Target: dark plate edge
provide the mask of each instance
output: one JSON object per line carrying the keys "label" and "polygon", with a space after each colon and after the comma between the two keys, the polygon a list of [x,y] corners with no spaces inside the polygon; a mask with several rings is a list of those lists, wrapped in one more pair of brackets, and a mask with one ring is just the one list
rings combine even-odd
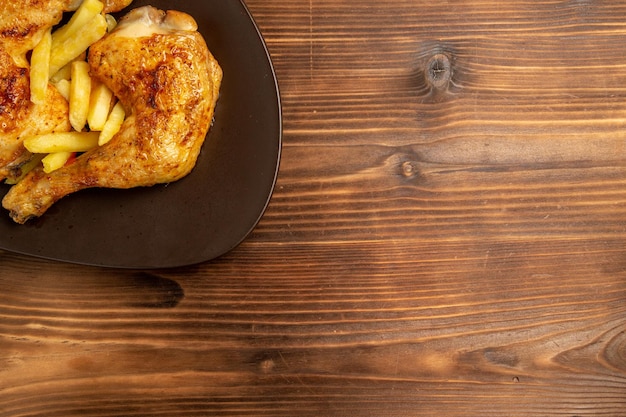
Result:
{"label": "dark plate edge", "polygon": [[225,249],[223,253],[212,258],[190,264],[167,267],[155,268],[158,269],[163,269],[190,266],[213,260],[225,255],[240,245],[251,233],[256,227],[265,213],[270,203],[276,184],[280,166],[282,151],[283,124],[281,99],[280,90],[273,63],[271,56],[264,38],[253,16],[247,6],[244,0],[239,0],[240,3],[251,21],[261,43],[265,54],[267,58],[275,89],[277,102],[278,126],[278,148],[276,164],[270,189],[265,203],[256,219],[240,240],[235,243],[229,248]]}

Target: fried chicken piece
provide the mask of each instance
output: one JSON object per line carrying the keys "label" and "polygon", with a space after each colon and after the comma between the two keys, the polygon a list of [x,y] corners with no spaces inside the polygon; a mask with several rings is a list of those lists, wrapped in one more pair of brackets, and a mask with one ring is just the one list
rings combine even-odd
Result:
{"label": "fried chicken piece", "polygon": [[126,109],[127,117],[120,131],[106,144],[82,154],[74,163],[46,175],[41,168],[35,169],[9,191],[2,203],[16,223],[23,223],[30,218],[40,216],[55,202],[68,194],[90,187],[127,188],[173,182],[187,175],[193,168],[211,123],[222,77],[222,70],[208,49],[192,17],[184,13],[173,11],[163,12],[148,5],[132,11],[121,20],[115,30],[91,46],[88,58],[92,75],[110,87]]}
{"label": "fried chicken piece", "polygon": [[34,0],[26,2],[15,0],[11,1],[4,1],[0,11],[0,47],[13,57],[17,65],[27,67],[26,53],[37,44],[46,30],[59,22],[64,11],[69,10],[69,0]]}
{"label": "fried chicken piece", "polygon": [[[68,131],[71,125],[67,121],[67,103],[55,88],[49,87],[45,103],[37,105],[30,102],[30,77],[27,53],[34,48],[48,29],[60,22],[63,12],[75,10],[83,0],[31,0],[27,2],[11,0],[3,2],[0,12],[0,180],[10,177],[20,176],[20,168],[31,156],[21,143],[25,136],[61,131]],[[105,12],[119,11],[133,0],[104,0]]]}

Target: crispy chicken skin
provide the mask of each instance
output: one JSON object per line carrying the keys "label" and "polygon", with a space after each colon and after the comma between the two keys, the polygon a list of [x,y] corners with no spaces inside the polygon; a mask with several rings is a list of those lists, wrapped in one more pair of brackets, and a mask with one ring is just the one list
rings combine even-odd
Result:
{"label": "crispy chicken skin", "polygon": [[127,188],[173,182],[185,176],[193,169],[212,119],[222,77],[222,70],[209,51],[203,38],[197,31],[196,22],[187,14],[173,11],[163,12],[148,5],[132,11],[121,20],[115,30],[90,47],[89,60],[92,76],[107,84],[119,98],[127,112],[127,117],[120,131],[106,144],[83,154],[72,164],[46,175],[41,168],[35,169],[9,191],[2,203],[16,223],[23,223],[30,218],[40,216],[55,202],[68,194],[91,187]]}
{"label": "crispy chicken skin", "polygon": [[[22,144],[23,137],[31,135],[70,130],[67,114],[68,109],[65,101],[55,88],[49,86],[45,104],[36,105],[30,102],[30,78],[27,54],[41,39],[46,30],[58,23],[61,19],[63,12],[76,9],[83,0],[4,0],[0,8],[0,180],[19,176],[21,172],[20,167],[31,157]],[[117,11],[128,5],[133,0],[109,0],[104,2],[106,12]]]}

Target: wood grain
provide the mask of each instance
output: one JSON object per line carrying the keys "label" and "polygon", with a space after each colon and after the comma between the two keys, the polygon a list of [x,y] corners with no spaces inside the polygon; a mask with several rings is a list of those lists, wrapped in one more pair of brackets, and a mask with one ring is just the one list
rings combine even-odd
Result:
{"label": "wood grain", "polygon": [[46,261],[0,252],[0,415],[5,416],[480,416],[622,416],[626,414],[626,91],[626,4],[616,1],[426,1],[247,0],[274,61],[282,95],[285,143],[276,192],[261,223],[241,246],[219,259],[192,267],[158,271],[109,270]]}

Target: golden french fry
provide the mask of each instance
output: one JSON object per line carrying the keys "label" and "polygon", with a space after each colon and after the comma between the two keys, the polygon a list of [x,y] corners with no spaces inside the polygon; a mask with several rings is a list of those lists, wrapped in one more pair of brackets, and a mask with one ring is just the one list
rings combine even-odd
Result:
{"label": "golden french fry", "polygon": [[46,93],[48,85],[48,78],[50,61],[51,39],[51,31],[47,30],[44,34],[41,40],[35,47],[32,52],[31,58],[30,79],[31,96],[30,97],[31,101],[36,104],[41,104],[45,102]]}
{"label": "golden french fry", "polygon": [[82,131],[86,124],[89,108],[91,88],[91,79],[89,75],[89,64],[84,61],[72,61],[72,72],[70,84],[69,111],[69,115],[70,123],[75,130],[79,132]]}
{"label": "golden french fry", "polygon": [[125,111],[123,107],[120,102],[117,102],[111,111],[105,124],[99,136],[98,145],[102,146],[111,140],[116,133],[120,130],[121,126],[124,121],[125,117]]}
{"label": "golden french fry", "polygon": [[80,29],[92,20],[94,17],[102,12],[104,6],[102,2],[98,0],[83,0],[79,7],[72,15],[68,23],[56,30],[52,35],[52,43],[55,49],[66,40],[75,36],[79,29]]}
{"label": "golden french fry", "polygon": [[50,77],[50,82],[55,83],[56,83],[61,80],[67,80],[69,81],[71,77],[71,62],[69,62],[69,63],[65,65],[53,75],[51,76]]}
{"label": "golden french fry", "polygon": [[51,47],[50,66],[50,77],[54,76],[64,65],[73,60],[81,54],[86,51],[89,46],[101,38],[106,34],[107,28],[106,18],[102,14],[97,14],[92,20],[78,29],[74,35],[57,44],[53,43]]}
{"label": "golden french fry", "polygon": [[70,92],[70,81],[66,79],[62,79],[57,82],[53,84],[57,89],[62,96],[69,102]]}
{"label": "golden french fry", "polygon": [[49,173],[60,168],[64,166],[70,157],[72,156],[73,152],[63,151],[51,153],[42,158],[41,162],[42,162],[44,172]]}
{"label": "golden french fry", "polygon": [[87,120],[90,130],[95,131],[101,131],[103,128],[107,120],[111,106],[113,95],[112,91],[104,84],[96,80],[92,80],[92,87]]}
{"label": "golden french fry", "polygon": [[[50,82],[55,83],[63,79],[70,80],[71,78],[71,63],[74,61],[71,61],[66,64],[59,70],[55,74],[50,77]],[[86,51],[77,56],[74,60],[86,61]]]}
{"label": "golden french fry", "polygon": [[98,144],[99,132],[59,132],[33,136],[24,139],[24,145],[26,149],[33,153],[43,153],[45,154],[59,152],[84,152],[97,146]]}

